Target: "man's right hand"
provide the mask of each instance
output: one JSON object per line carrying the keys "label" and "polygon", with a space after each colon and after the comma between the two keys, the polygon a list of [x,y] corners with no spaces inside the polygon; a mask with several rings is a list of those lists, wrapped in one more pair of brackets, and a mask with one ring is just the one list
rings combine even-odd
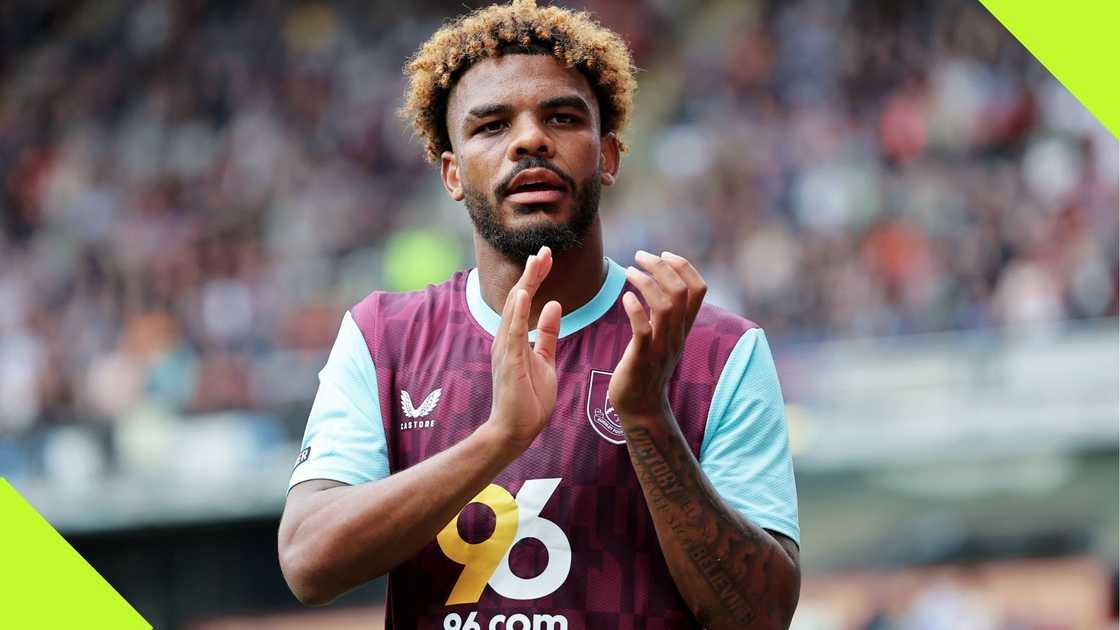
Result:
{"label": "man's right hand", "polygon": [[522,275],[507,296],[501,316],[501,323],[492,345],[493,402],[488,424],[521,450],[526,449],[543,429],[556,404],[557,384],[554,361],[561,315],[561,305],[553,300],[544,305],[537,322],[538,339],[532,347],[528,340],[528,323],[532,300],[541,283],[550,271],[553,261],[550,249],[543,246],[539,253],[528,258]]}

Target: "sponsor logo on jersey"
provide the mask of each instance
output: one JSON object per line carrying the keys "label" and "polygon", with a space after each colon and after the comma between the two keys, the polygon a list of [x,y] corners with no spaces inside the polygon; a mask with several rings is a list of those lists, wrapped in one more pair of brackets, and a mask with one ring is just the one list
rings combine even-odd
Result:
{"label": "sponsor logo on jersey", "polygon": [[[515,498],[507,489],[491,483],[469,502],[487,506],[495,515],[494,530],[487,539],[477,542],[463,540],[458,528],[459,514],[435,537],[439,547],[447,558],[464,567],[446,602],[446,606],[477,603],[487,585],[501,597],[517,600],[534,600],[549,595],[561,587],[569,575],[572,557],[570,541],[559,525],[539,515],[561,482],[560,478],[525,480]],[[517,543],[527,539],[537,539],[548,551],[548,563],[536,577],[524,578],[515,574],[510,566],[510,553]]]}
{"label": "sponsor logo on jersey", "polygon": [[405,390],[401,389],[401,404],[404,417],[411,419],[400,423],[400,430],[430,428],[435,425],[435,419],[421,420],[433,412],[441,397],[442,388],[438,388],[428,394],[418,408],[414,406],[410,394]]}
{"label": "sponsor logo on jersey", "polygon": [[625,444],[625,437],[623,428],[615,411],[608,398],[608,389],[612,372],[592,370],[590,374],[587,401],[587,417],[593,429],[606,440],[614,444]]}
{"label": "sponsor logo on jersey", "polygon": [[445,630],[568,630],[568,619],[562,615],[517,613],[511,615],[503,614],[494,615],[487,624],[485,618],[478,618],[479,611],[469,611],[464,617],[458,613],[449,613],[444,619],[443,626]]}

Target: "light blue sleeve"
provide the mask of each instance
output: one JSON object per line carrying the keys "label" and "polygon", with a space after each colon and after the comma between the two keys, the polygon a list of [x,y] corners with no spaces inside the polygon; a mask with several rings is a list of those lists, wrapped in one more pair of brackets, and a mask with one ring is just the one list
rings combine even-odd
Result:
{"label": "light blue sleeve", "polygon": [[289,489],[299,483],[312,479],[330,479],[353,485],[384,478],[389,475],[387,447],[379,402],[375,369],[365,339],[348,311],[343,319],[339,333],[325,366],[319,373],[319,387],[311,409],[300,452],[289,483]]}
{"label": "light blue sleeve", "polygon": [[701,468],[722,498],[745,517],[760,527],[781,533],[800,544],[797,497],[782,395],[773,359],[764,333],[760,328],[745,332],[730,354],[714,391],[700,453]]}

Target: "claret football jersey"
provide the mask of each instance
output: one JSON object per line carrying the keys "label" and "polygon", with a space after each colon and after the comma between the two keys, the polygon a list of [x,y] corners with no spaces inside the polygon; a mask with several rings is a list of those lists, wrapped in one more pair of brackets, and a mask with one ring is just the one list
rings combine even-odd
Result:
{"label": "claret football jersey", "polygon": [[[558,395],[555,410],[540,436],[421,551],[389,574],[388,628],[553,630],[595,628],[697,628],[668,571],[641,488],[631,465],[621,425],[607,397],[607,384],[632,334],[620,296],[629,288],[622,267],[606,258],[606,278],[594,299],[562,317],[556,356]],[[455,273],[447,282],[412,293],[374,292],[348,311],[324,369],[289,487],[310,479],[330,479],[353,485],[374,482],[414,465],[464,439],[488,418],[492,393],[490,348],[501,318],[481,297],[477,269]],[[668,400],[692,452],[723,501],[755,524],[799,541],[796,494],[782,396],[764,332],[746,319],[705,303],[697,317],[669,387]]]}

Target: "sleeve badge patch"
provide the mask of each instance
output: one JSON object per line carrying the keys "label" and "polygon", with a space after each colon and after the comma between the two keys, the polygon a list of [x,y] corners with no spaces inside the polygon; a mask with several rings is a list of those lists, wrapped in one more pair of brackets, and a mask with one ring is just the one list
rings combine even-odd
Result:
{"label": "sleeve badge patch", "polygon": [[310,445],[300,451],[299,455],[297,457],[294,468],[305,462],[309,458],[310,450]]}

